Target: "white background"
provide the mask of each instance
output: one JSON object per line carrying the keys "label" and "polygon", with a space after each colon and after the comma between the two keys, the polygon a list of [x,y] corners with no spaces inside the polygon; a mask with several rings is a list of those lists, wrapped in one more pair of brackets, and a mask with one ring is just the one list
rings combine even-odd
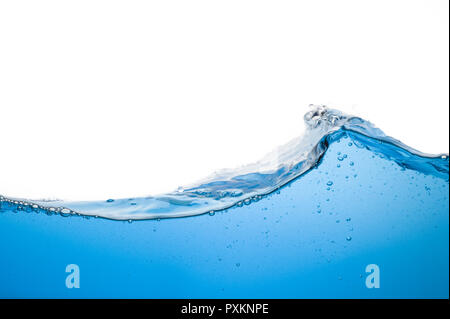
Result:
{"label": "white background", "polygon": [[448,152],[449,74],[449,0],[329,1],[168,1],[15,1],[0,1],[0,194],[33,198],[94,199],[152,194],[170,190],[203,177],[215,170],[255,161],[274,148],[301,134],[303,127],[302,117],[310,103],[328,105],[366,118],[392,136],[419,150],[430,153]]}

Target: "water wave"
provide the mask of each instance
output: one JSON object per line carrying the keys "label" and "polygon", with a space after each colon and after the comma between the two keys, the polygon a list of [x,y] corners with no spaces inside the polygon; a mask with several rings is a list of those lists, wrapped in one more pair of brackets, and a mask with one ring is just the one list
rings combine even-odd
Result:
{"label": "water wave", "polygon": [[216,212],[235,206],[247,205],[254,201],[258,201],[267,195],[283,187],[319,165],[329,146],[345,137],[349,137],[358,148],[365,148],[389,160],[393,161],[403,168],[418,171],[425,174],[448,180],[449,174],[449,159],[447,154],[435,155],[424,154],[388,136],[369,122],[361,118],[345,114],[341,111],[323,106],[315,106],[304,117],[307,128],[303,135],[276,149],[258,162],[234,169],[224,169],[201,181],[166,194],[137,198],[109,199],[105,201],[61,201],[31,200],[0,196],[0,211],[4,210],[44,212],[48,214],[59,214],[63,216],[81,215],[86,217],[91,216],[117,220],[136,220],[184,217]]}

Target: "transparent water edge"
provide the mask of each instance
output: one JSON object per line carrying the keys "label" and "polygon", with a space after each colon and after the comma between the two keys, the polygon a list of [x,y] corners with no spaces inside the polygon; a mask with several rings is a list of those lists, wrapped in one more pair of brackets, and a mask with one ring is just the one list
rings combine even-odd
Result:
{"label": "transparent water edge", "polygon": [[384,134],[381,130],[374,127],[371,123],[360,118],[347,115],[337,110],[331,110],[319,105],[306,114],[304,118],[308,128],[304,135],[293,140],[269,154],[259,162],[231,170],[223,170],[204,180],[171,193],[161,195],[136,198],[110,199],[103,201],[80,201],[76,202],[31,200],[0,196],[0,208],[14,210],[41,212],[48,214],[59,214],[63,216],[80,215],[119,220],[142,220],[193,216],[207,213],[211,214],[235,206],[242,206],[260,200],[267,195],[281,188],[319,165],[323,156],[332,143],[338,142],[343,138],[350,137],[356,147],[368,149],[395,162],[402,167],[438,177],[448,181],[449,163],[448,155],[444,154],[434,156],[421,153]]}

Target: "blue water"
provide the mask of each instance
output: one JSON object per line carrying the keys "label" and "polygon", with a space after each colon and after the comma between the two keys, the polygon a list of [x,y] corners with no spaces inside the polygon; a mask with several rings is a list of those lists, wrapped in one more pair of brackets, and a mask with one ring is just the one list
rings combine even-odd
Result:
{"label": "blue water", "polygon": [[[223,171],[205,180],[169,194],[143,198],[118,199],[90,202],[38,201],[0,197],[0,298],[449,298],[449,190],[448,155],[430,156],[416,151],[385,135],[368,122],[339,112],[319,107],[304,116],[309,129],[302,138],[295,139],[262,161],[236,170]],[[80,288],[67,289],[65,268],[69,264],[78,264],[80,271]],[[380,288],[366,288],[366,267],[374,263],[380,268]]]}

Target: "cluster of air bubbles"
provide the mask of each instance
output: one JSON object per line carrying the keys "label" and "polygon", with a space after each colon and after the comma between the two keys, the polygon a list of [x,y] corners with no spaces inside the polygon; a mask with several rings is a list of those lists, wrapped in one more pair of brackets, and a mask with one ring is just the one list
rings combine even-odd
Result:
{"label": "cluster of air bubbles", "polygon": [[[341,163],[339,162],[343,162],[346,158],[347,160],[348,156],[347,154],[343,154],[340,152],[338,152],[337,155],[337,160],[339,161],[337,165],[338,169],[339,168],[341,167]],[[354,162],[352,161],[350,161],[349,164],[350,166],[354,166]],[[349,145],[354,145],[351,143],[349,143]]]}
{"label": "cluster of air bubbles", "polygon": [[20,200],[10,199],[0,195],[0,209],[3,204],[11,205],[13,209],[12,210],[13,212],[22,211],[27,212],[44,213],[48,215],[54,215],[58,214],[64,217],[75,215],[81,215],[70,209],[63,207],[47,207],[33,203]]}
{"label": "cluster of air bubbles", "polygon": [[326,105],[315,105],[311,104],[310,107],[315,108],[304,115],[304,120],[307,125],[311,128],[315,128],[321,125],[322,123],[327,124],[332,126],[336,126],[340,120],[345,119],[345,116],[342,115],[335,112],[328,112]]}
{"label": "cluster of air bubbles", "polygon": [[178,194],[195,194],[193,195],[209,198],[220,199],[230,197],[239,197],[243,195],[244,194],[242,190],[218,190],[198,189],[185,189],[181,192],[177,191]]}
{"label": "cluster of air bubbles", "polygon": [[245,205],[249,205],[254,202],[258,202],[259,201],[265,197],[267,196],[263,195],[256,195],[251,197],[250,197],[243,200],[239,201],[234,205],[237,207],[243,207]]}
{"label": "cluster of air bubbles", "polygon": [[331,186],[333,185],[333,181],[329,180],[331,181],[329,181],[326,183],[327,187],[326,189],[327,191],[331,190]]}
{"label": "cluster of air bubbles", "polygon": [[337,159],[342,162],[343,161],[348,157],[347,154],[345,154],[341,155],[341,152],[336,153],[338,154],[338,155]]}

